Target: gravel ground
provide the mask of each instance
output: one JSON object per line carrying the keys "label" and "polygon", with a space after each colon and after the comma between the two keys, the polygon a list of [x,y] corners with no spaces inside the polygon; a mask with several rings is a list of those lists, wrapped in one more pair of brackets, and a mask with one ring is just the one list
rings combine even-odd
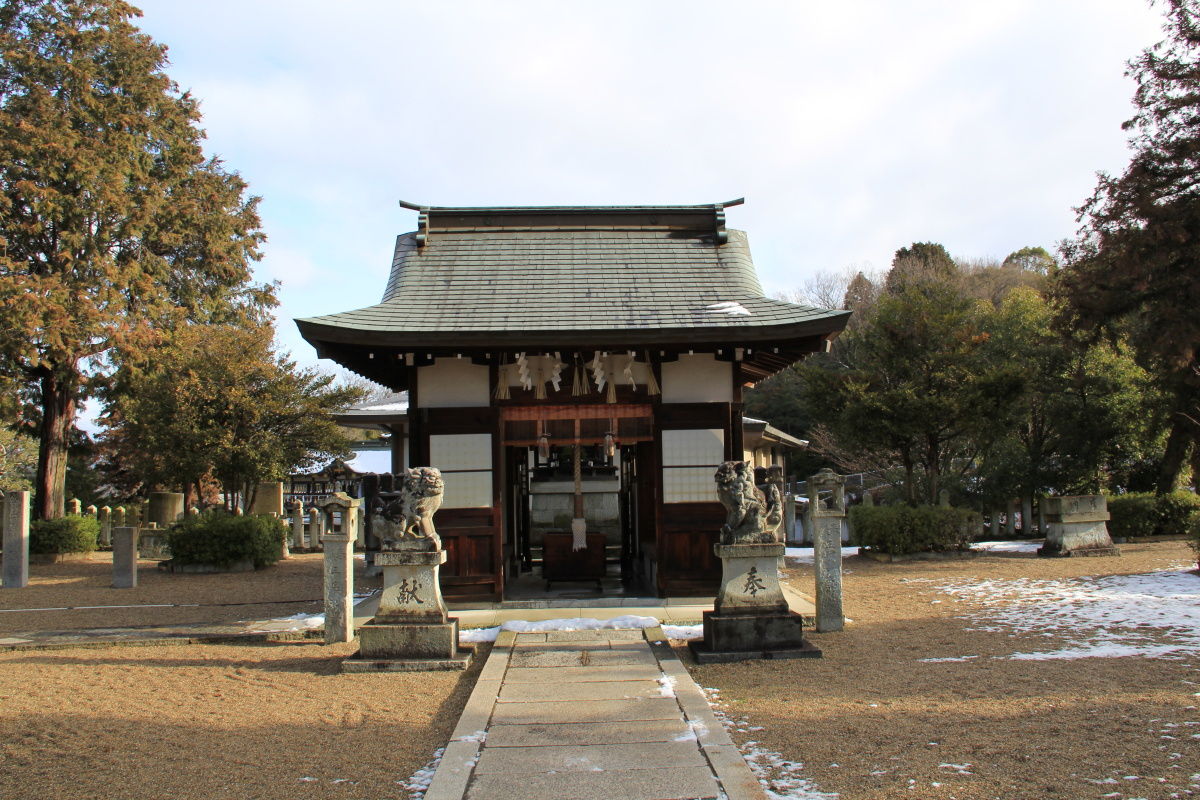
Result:
{"label": "gravel ground", "polygon": [[[1200,654],[1160,659],[1146,657],[1014,660],[1011,654],[1058,650],[1075,642],[1070,631],[1041,632],[971,629],[990,626],[978,619],[993,607],[940,589],[978,580],[1069,581],[1083,576],[1132,574],[1196,563],[1186,544],[1174,543],[1124,545],[1119,559],[1042,559],[1030,554],[996,554],[965,561],[880,564],[857,556],[844,560],[845,610],[852,622],[843,633],[811,634],[810,639],[825,652],[821,660],[690,666],[694,676],[734,724],[734,739],[761,762],[789,762],[773,771],[781,797],[809,798],[835,792],[842,800],[1022,798],[1144,798],[1151,800],[1200,796]],[[812,567],[792,563],[788,577],[799,590],[812,592]],[[1147,639],[1170,639],[1160,629],[1147,627],[1139,633]]]}
{"label": "gravel ground", "polygon": [[[1200,795],[1200,656],[1017,660],[1012,655],[1058,651],[1078,643],[1071,629],[1008,629],[989,616],[1008,604],[966,589],[984,582],[1036,581],[1041,590],[1087,576],[1139,574],[1195,562],[1185,543],[1125,544],[1121,558],[1041,559],[1026,553],[995,553],[968,561],[881,564],[856,557],[845,560],[846,632],[810,635],[825,654],[822,659],[690,667],[731,723],[735,740],[769,775],[779,798],[919,799],[1176,798]],[[341,675],[337,663],[355,646],[290,643],[262,645],[203,645],[0,652],[0,798],[410,798],[407,782],[447,740],[477,672],[404,675]],[[182,607],[0,612],[0,631],[215,622],[284,616],[320,608],[320,555],[302,555],[255,574],[201,576],[160,574],[145,561],[137,590],[111,590],[106,561],[33,567],[30,589],[0,592],[0,610],[89,605],[188,604]],[[812,592],[811,566],[790,562],[788,577],[800,591]],[[1144,641],[1178,642],[1156,624],[1137,632]]]}
{"label": "gravel ground", "polygon": [[[111,553],[97,552],[90,561],[30,566],[30,585],[20,590],[0,591],[0,639],[5,633],[173,624],[219,623],[283,617],[298,613],[320,613],[323,606],[322,553],[297,554],[266,569],[254,572],[210,575],[168,573],[157,569],[158,561],[140,560],[137,588],[112,589]],[[364,562],[356,559],[355,589],[377,588],[380,580],[363,578]],[[23,609],[51,609],[73,607],[65,611]]]}
{"label": "gravel ground", "polygon": [[136,798],[217,800],[251,798],[302,800],[333,798],[408,798],[407,781],[448,740],[478,671],[346,676],[339,672],[339,660],[357,649],[352,643],[328,648],[316,643],[249,646],[205,645],[10,652],[0,653],[0,798]]}

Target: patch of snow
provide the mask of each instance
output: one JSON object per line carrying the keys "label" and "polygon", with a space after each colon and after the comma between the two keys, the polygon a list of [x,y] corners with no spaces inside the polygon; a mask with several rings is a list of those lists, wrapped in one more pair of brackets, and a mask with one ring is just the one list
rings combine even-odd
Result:
{"label": "patch of snow", "polygon": [[711,304],[705,307],[705,313],[717,313],[735,316],[742,316],[753,314],[740,303],[736,301],[724,301]]}
{"label": "patch of snow", "polygon": [[1017,579],[977,581],[961,579],[937,586],[941,591],[980,606],[965,618],[980,623],[975,630],[1063,637],[1067,644],[1058,650],[1014,653],[1006,658],[1028,660],[1128,657],[1132,656],[1180,658],[1200,654],[1200,577],[1188,570],[1171,569],[1142,574],[1086,577],[1064,580]]}
{"label": "patch of snow", "polygon": [[957,764],[951,763],[941,763],[938,768],[953,770],[956,774],[965,775],[969,775],[973,774],[969,768],[974,765],[970,763]]}
{"label": "patch of snow", "polygon": [[687,626],[673,625],[662,625],[663,629],[668,639],[677,640],[690,640],[703,638],[703,626],[699,624]]}
{"label": "patch of snow", "polygon": [[[795,560],[803,564],[810,564],[814,563],[814,547],[787,547],[785,551],[785,556]],[[855,546],[853,547],[841,547],[842,559],[852,556],[858,555],[859,548]]]}
{"label": "patch of snow", "polygon": [[979,658],[979,655],[966,655],[968,656],[933,658],[929,658],[919,659],[919,661],[926,663],[960,662]]}
{"label": "patch of snow", "polygon": [[432,781],[435,772],[445,752],[445,748],[439,748],[434,753],[432,758],[426,765],[415,772],[406,780],[396,782],[409,792],[409,800],[422,800]]}
{"label": "patch of snow", "polygon": [[[767,750],[754,741],[747,741],[738,747],[745,761],[762,786],[765,794],[771,800],[835,800],[840,796],[836,793],[822,792],[813,782],[802,776],[803,763],[788,761],[778,753]],[[745,720],[734,722],[719,706],[719,691],[705,687],[704,692],[714,714],[726,729],[732,730],[738,727],[746,728]]]}
{"label": "patch of snow", "polygon": [[1035,553],[1042,545],[1042,541],[996,541],[976,542],[971,545],[971,550],[990,552]]}
{"label": "patch of snow", "polygon": [[660,696],[666,698],[672,698],[676,697],[675,689],[676,681],[676,677],[665,674],[658,679]]}

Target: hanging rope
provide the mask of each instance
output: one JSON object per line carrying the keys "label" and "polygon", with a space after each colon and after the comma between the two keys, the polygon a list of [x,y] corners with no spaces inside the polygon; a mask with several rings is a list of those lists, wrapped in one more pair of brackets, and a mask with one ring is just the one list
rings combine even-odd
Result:
{"label": "hanging rope", "polygon": [[510,399],[509,375],[509,366],[504,363],[505,357],[501,356],[501,363],[498,368],[497,377],[497,383],[492,397],[497,400],[506,400]]}
{"label": "hanging rope", "polygon": [[651,396],[660,395],[661,391],[655,376],[653,364],[651,361],[649,351],[645,351],[646,366],[647,370],[646,385],[646,389],[647,395]]}

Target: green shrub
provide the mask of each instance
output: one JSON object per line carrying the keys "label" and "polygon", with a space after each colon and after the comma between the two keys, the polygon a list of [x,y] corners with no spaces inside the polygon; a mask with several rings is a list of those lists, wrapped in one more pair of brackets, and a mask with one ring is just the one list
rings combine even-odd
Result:
{"label": "green shrub", "polygon": [[1155,497],[1154,493],[1129,493],[1108,498],[1107,505],[1110,518],[1108,525],[1110,536],[1124,538],[1153,535],[1156,526]]}
{"label": "green shrub", "polygon": [[30,526],[29,543],[30,554],[90,553],[96,550],[99,531],[99,523],[94,517],[66,516],[58,519],[33,521]]}
{"label": "green shrub", "polygon": [[900,505],[875,507],[857,506],[850,510],[854,544],[882,553],[902,554],[926,551],[966,550],[981,529],[982,519],[978,513],[968,509],[927,506],[914,507]]}
{"label": "green shrub", "polygon": [[1192,521],[1200,510],[1200,496],[1188,491],[1175,491],[1158,497],[1156,502],[1157,522],[1156,533],[1164,535],[1187,535]]}
{"label": "green shrub", "polygon": [[1157,535],[1183,536],[1188,533],[1191,522],[1200,515],[1200,498],[1194,493],[1186,491],[1177,491],[1162,495],[1156,495],[1152,493],[1131,493],[1108,498],[1108,507],[1110,518],[1108,525],[1111,536],[1123,538]]}
{"label": "green shrub", "polygon": [[207,564],[219,567],[229,567],[238,562],[249,560],[259,569],[269,566],[279,559],[285,534],[284,522],[269,515],[236,516],[220,511],[211,511],[192,517],[188,517],[173,525],[166,533],[166,542],[174,562],[181,564]]}

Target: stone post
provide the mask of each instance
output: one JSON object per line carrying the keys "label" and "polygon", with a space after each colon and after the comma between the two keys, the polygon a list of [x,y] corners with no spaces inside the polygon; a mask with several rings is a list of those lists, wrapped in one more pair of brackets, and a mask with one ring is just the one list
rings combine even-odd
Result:
{"label": "stone post", "polygon": [[82,512],[81,505],[81,501],[78,499],[71,499],[66,502],[65,509],[66,514],[69,515],[80,516]]}
{"label": "stone post", "polygon": [[1015,537],[1016,531],[1016,521],[1017,505],[1016,501],[1010,500],[1007,505],[1005,521],[1005,534],[1006,538],[1011,539]]}
{"label": "stone post", "polygon": [[[841,532],[846,513],[844,478],[826,468],[808,479],[809,497],[809,517],[814,546],[814,561],[816,585],[816,631],[821,632],[841,631],[845,626],[842,599],[842,579]],[[823,490],[833,493],[828,502],[822,501],[819,494]]]}
{"label": "stone post", "polygon": [[1047,497],[1044,501],[1047,529],[1044,545],[1038,550],[1040,556],[1115,556],[1121,553],[1113,544],[1106,525],[1109,515],[1107,511],[1106,498],[1102,495]]}
{"label": "stone post", "polygon": [[[353,599],[353,566],[354,526],[360,501],[340,492],[331,496],[323,505],[318,516],[328,521],[327,531],[321,538],[325,553],[325,643],[352,641],[354,637]],[[340,514],[342,523],[338,530],[331,524],[335,514]]]}
{"label": "stone post", "polygon": [[999,540],[1000,536],[1000,521],[1001,511],[998,509],[993,509],[991,513],[990,527],[991,533],[991,538],[994,540]]}
{"label": "stone post", "polygon": [[167,528],[183,516],[184,512],[184,494],[175,492],[152,492],[149,497],[146,523],[153,524],[161,528]]}
{"label": "stone post", "polygon": [[100,525],[99,542],[101,546],[107,547],[111,546],[112,514],[112,509],[108,506],[102,506],[96,515]]}
{"label": "stone post", "polygon": [[0,584],[5,588],[25,588],[29,583],[29,511],[30,493],[26,491],[11,491],[4,494],[3,507],[3,551],[0,566]]}
{"label": "stone post", "polygon": [[798,544],[799,540],[797,536],[796,525],[796,497],[789,493],[784,496],[784,538],[786,543]]}
{"label": "stone post", "polygon": [[326,644],[351,641],[354,637],[353,621],[353,540],[348,536],[338,532],[324,534],[324,600],[325,609],[324,640]]}
{"label": "stone post", "polygon": [[1032,537],[1033,531],[1033,522],[1032,499],[1031,495],[1024,495],[1021,499],[1021,531],[1023,537]]}
{"label": "stone post", "polygon": [[250,513],[255,514],[273,514],[282,517],[284,512],[283,503],[283,482],[264,482],[257,485]]}
{"label": "stone post", "polygon": [[139,528],[122,526],[112,528],[113,556],[113,577],[112,584],[113,588],[136,588],[137,583],[138,550]]}
{"label": "stone post", "polygon": [[321,543],[326,530],[325,516],[320,508],[313,506],[310,510],[310,518],[309,537],[310,547],[314,549],[319,549],[323,546]]}
{"label": "stone post", "polygon": [[123,506],[119,506],[113,509],[112,522],[112,527],[120,527],[125,525],[126,517],[126,511]]}
{"label": "stone post", "polygon": [[289,505],[289,509],[291,517],[292,537],[292,546],[296,549],[303,549],[305,546],[305,521],[304,506],[302,500],[295,500]]}
{"label": "stone post", "polygon": [[938,503],[939,507],[946,508],[950,508],[950,492],[946,489],[939,490],[938,499]]}
{"label": "stone post", "polygon": [[86,515],[92,517],[96,517],[98,511],[97,507],[93,504],[86,507],[84,511]]}

